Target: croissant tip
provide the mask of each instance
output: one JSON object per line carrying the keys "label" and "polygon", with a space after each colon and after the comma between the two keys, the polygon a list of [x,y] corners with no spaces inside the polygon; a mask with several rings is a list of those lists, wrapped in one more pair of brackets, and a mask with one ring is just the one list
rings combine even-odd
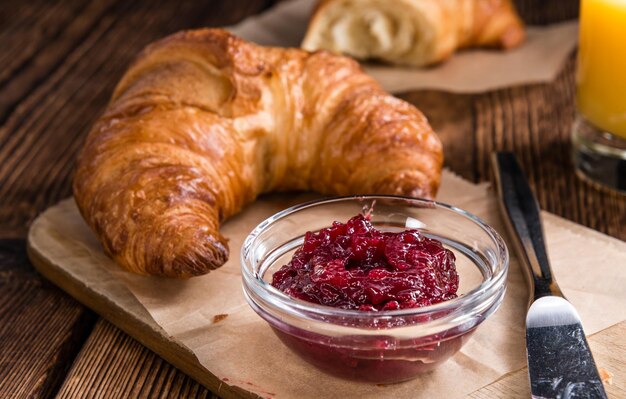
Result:
{"label": "croissant tip", "polygon": [[220,239],[216,239],[209,237],[203,245],[199,248],[194,249],[191,254],[178,256],[173,260],[171,270],[172,275],[167,277],[187,278],[204,275],[224,265],[229,260],[229,249],[224,239],[220,235]]}

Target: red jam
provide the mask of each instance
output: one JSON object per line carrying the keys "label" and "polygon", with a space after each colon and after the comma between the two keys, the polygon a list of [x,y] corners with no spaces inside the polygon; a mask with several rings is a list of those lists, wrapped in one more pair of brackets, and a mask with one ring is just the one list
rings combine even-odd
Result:
{"label": "red jam", "polygon": [[273,274],[272,285],[292,297],[328,306],[366,311],[378,311],[422,307],[455,298],[459,280],[455,265],[455,255],[437,240],[426,237],[417,230],[409,230],[398,233],[378,231],[365,216],[357,215],[346,223],[334,222],[332,226],[315,233],[307,231],[303,245],[295,252],[291,261]]}

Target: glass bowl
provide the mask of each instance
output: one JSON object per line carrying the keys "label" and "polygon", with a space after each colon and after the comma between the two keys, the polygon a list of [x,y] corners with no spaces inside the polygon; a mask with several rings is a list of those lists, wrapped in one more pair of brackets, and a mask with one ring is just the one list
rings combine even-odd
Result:
{"label": "glass bowl", "polygon": [[[439,365],[459,350],[479,324],[497,310],[505,294],[509,259],[507,248],[497,232],[474,215],[452,206],[425,200],[394,196],[355,196],[325,199],[291,207],[272,216],[257,226],[246,239],[241,250],[241,259],[244,294],[249,304],[270,326],[283,343],[305,360],[330,374],[347,379],[377,383],[393,383],[408,380]],[[333,221],[345,222],[355,215],[371,210],[371,222],[377,229],[398,232],[409,228],[418,229],[425,235],[439,240],[455,254],[459,281],[458,297],[448,301],[420,308],[386,311],[364,311],[340,309],[316,304],[292,298],[271,286],[272,274],[282,266],[288,263],[296,249],[302,244],[305,233],[331,226]]]}

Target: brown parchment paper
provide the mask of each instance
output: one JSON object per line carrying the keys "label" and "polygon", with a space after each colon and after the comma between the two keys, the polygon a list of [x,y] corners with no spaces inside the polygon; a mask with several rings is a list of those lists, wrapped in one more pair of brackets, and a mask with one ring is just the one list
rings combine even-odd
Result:
{"label": "brown parchment paper", "polygon": [[[578,35],[578,24],[574,21],[539,27],[535,26],[527,28],[527,38],[524,44],[514,50],[506,51],[472,49],[459,52],[442,64],[427,69],[399,67],[363,63],[366,71],[377,80],[387,91],[399,93],[417,89],[434,89],[462,93],[481,92],[521,84],[548,82],[554,80],[568,56],[576,46]],[[263,45],[285,47],[299,47],[303,37],[316,0],[292,0],[282,2],[267,11],[228,28],[234,33],[245,39]]]}
{"label": "brown parchment paper", "polygon": [[[383,386],[345,381],[322,373],[292,354],[273,334],[267,324],[250,309],[243,297],[238,252],[245,236],[262,220],[284,207],[312,198],[311,194],[285,196],[277,195],[263,197],[223,226],[223,233],[230,238],[231,258],[226,265],[206,276],[180,281],[138,276],[123,271],[103,254],[97,241],[78,213],[73,201],[69,200],[47,211],[34,223],[29,240],[56,262],[64,264],[88,286],[114,285],[123,282],[156,322],[167,333],[192,351],[204,367],[228,384],[242,387],[264,397],[287,398],[339,397],[344,398],[371,398],[384,396],[400,398],[453,398],[462,397],[525,365],[524,322],[527,300],[526,286],[513,253],[508,279],[508,290],[500,310],[483,323],[460,352],[435,371],[405,383]],[[550,259],[559,284],[581,315],[587,334],[591,334],[626,319],[626,243],[612,238],[544,212],[543,216]],[[458,206],[478,215],[502,233],[503,229],[494,197],[486,185],[473,185],[446,171],[438,200]],[[214,317],[219,315],[229,315],[218,321]]]}

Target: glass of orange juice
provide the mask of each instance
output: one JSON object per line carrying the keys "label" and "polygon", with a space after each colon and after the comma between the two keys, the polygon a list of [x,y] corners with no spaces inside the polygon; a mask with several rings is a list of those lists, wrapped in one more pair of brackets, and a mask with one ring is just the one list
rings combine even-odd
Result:
{"label": "glass of orange juice", "polygon": [[578,114],[572,132],[574,159],[579,175],[626,194],[626,0],[581,0],[580,41],[579,45],[576,94]]}

